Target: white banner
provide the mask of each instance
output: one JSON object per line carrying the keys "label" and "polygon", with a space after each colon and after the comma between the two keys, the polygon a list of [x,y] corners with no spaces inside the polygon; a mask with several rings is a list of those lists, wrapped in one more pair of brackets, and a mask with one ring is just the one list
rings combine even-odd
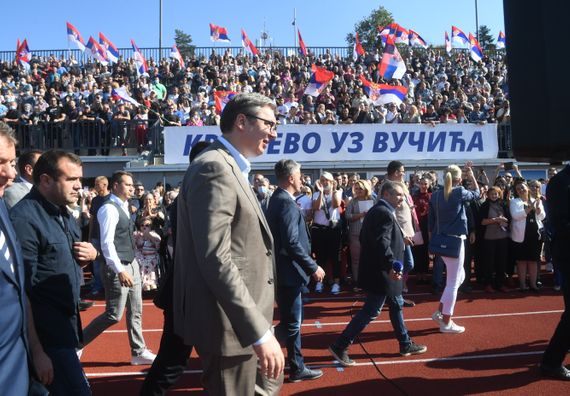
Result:
{"label": "white banner", "polygon": [[[498,153],[497,124],[480,125],[474,124],[438,124],[432,127],[428,124],[351,124],[349,125],[283,125],[278,127],[278,137],[271,142],[266,153],[250,160],[257,163],[274,163],[283,158],[290,158],[302,163],[310,161],[327,162],[352,161],[429,160],[479,160],[496,159]],[[192,146],[200,140],[214,141],[221,133],[218,126],[194,127],[164,127],[165,164],[188,163],[188,155]]]}

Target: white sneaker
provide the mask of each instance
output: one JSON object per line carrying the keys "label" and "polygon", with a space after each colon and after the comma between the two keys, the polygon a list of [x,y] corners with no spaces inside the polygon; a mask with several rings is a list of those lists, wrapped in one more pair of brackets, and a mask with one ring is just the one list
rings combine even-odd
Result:
{"label": "white sneaker", "polygon": [[440,327],[440,332],[445,333],[462,333],[465,331],[465,327],[457,325],[456,323],[451,320],[450,320],[449,324],[447,324],[443,323]]}
{"label": "white sneaker", "polygon": [[132,356],[131,360],[131,364],[134,365],[151,365],[156,357],[157,356],[150,351],[151,350],[145,349],[140,355],[136,356]]}
{"label": "white sneaker", "polygon": [[332,294],[336,294],[340,293],[340,287],[338,283],[334,283],[331,288],[331,292]]}
{"label": "white sneaker", "polygon": [[434,320],[440,327],[445,324],[443,321],[443,317],[442,313],[438,310],[439,311],[434,312],[432,316],[432,320]]}
{"label": "white sneaker", "polygon": [[315,286],[315,292],[318,293],[322,293],[323,291],[323,283],[321,282],[317,282]]}

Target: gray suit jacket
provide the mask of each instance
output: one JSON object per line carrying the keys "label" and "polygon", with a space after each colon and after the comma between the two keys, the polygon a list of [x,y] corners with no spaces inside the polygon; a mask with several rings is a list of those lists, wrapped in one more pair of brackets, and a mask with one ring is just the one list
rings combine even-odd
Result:
{"label": "gray suit jacket", "polygon": [[23,197],[29,193],[31,189],[25,184],[19,176],[18,176],[13,185],[6,189],[4,193],[4,200],[8,209],[9,209],[16,205]]}
{"label": "gray suit jacket", "polygon": [[186,344],[195,346],[198,351],[225,356],[249,355],[253,353],[251,345],[263,336],[271,327],[274,302],[274,268],[273,241],[270,229],[253,192],[232,156],[220,142],[215,142],[195,159],[186,173],[178,200],[177,235],[174,275],[174,294],[173,299],[175,332],[183,338]]}

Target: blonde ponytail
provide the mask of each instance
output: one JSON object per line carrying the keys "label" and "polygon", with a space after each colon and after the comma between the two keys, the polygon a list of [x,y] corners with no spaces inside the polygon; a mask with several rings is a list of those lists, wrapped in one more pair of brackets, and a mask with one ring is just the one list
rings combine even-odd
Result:
{"label": "blonde ponytail", "polygon": [[444,175],[444,197],[447,202],[452,190],[453,186],[455,180],[460,180],[462,173],[461,169],[456,165],[451,165],[446,168]]}

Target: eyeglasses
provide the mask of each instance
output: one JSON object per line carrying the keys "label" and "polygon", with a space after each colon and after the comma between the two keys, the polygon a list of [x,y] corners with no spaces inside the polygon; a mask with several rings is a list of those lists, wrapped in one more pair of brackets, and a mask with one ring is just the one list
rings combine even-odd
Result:
{"label": "eyeglasses", "polygon": [[151,224],[143,224],[142,227],[145,228],[150,228],[151,226]]}
{"label": "eyeglasses", "polygon": [[261,121],[267,126],[269,127],[271,132],[276,132],[277,128],[277,123],[251,114],[244,114],[245,116],[249,118],[253,118]]}

